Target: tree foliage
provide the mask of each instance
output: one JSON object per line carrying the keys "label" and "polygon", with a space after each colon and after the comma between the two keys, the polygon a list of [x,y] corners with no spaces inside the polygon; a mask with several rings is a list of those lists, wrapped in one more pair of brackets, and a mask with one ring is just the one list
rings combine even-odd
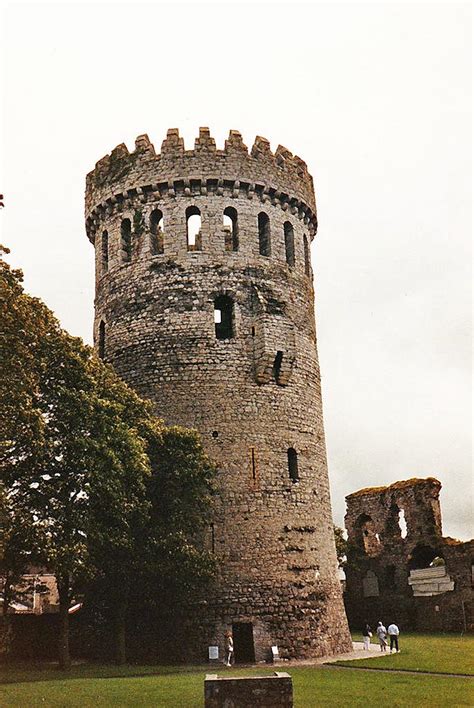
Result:
{"label": "tree foliage", "polygon": [[336,553],[338,561],[339,567],[344,567],[347,560],[348,543],[345,537],[344,529],[335,525],[334,526],[334,532],[336,548]]}
{"label": "tree foliage", "polygon": [[[60,661],[63,666],[69,665],[68,611],[72,597],[83,591],[94,579],[101,578],[116,612],[118,660],[125,659],[124,620],[131,589],[139,575],[145,578],[167,573],[170,579],[187,578],[188,585],[193,585],[193,577],[208,576],[210,565],[204,553],[194,544],[195,535],[206,519],[214,468],[203,453],[195,435],[179,429],[167,429],[154,417],[150,403],[143,401],[79,339],[67,334],[42,302],[23,293],[22,275],[0,259],[1,351],[5,374],[0,381],[0,471],[4,489],[4,519],[11,531],[2,550],[4,576],[13,562],[15,548],[24,547],[55,573],[59,592],[61,628]],[[18,561],[15,572],[24,572]],[[23,563],[28,557],[16,556]]]}

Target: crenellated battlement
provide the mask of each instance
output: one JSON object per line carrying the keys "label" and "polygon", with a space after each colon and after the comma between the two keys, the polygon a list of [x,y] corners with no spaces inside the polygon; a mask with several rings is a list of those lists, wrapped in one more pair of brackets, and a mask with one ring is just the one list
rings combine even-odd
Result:
{"label": "crenellated battlement", "polygon": [[273,154],[269,141],[258,135],[249,153],[240,133],[231,129],[223,150],[218,150],[208,128],[200,128],[193,150],[187,150],[177,128],[169,130],[158,155],[146,134],[136,137],[134,152],[130,152],[123,142],[96,163],[95,168],[86,177],[86,218],[93,221],[94,211],[137,192],[171,192],[182,184],[201,189],[212,189],[214,185],[233,185],[233,189],[242,190],[251,195],[258,194],[264,202],[267,197],[280,203],[285,208],[292,207],[306,217],[313,236],[316,230],[317,223],[313,181],[305,162],[280,144]]}

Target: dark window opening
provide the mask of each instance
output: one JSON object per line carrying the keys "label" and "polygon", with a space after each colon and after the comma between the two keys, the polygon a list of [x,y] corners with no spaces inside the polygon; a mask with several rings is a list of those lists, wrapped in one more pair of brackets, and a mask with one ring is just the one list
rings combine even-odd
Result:
{"label": "dark window opening", "polygon": [[224,210],[223,223],[225,231],[225,250],[230,251],[237,252],[239,247],[238,234],[238,221],[237,212],[234,207],[228,207]]}
{"label": "dark window opening", "polygon": [[251,447],[251,458],[252,474],[252,478],[254,482],[256,479],[256,465],[255,448]]}
{"label": "dark window opening", "polygon": [[201,211],[195,206],[189,206],[186,210],[187,247],[188,251],[198,251],[202,250],[201,218]]}
{"label": "dark window opening", "polygon": [[163,213],[158,209],[154,209],[150,215],[150,250],[152,255],[162,254],[164,249],[163,219]]}
{"label": "dark window opening", "polygon": [[287,452],[288,458],[288,466],[289,478],[294,482],[299,480],[298,464],[297,457],[297,451],[293,448],[289,448]]}
{"label": "dark window opening", "polygon": [[251,330],[251,334],[253,338],[255,335],[255,326],[252,326]]}
{"label": "dark window opening", "polygon": [[121,226],[121,235],[122,257],[122,262],[130,262],[132,254],[132,242],[131,223],[130,219],[127,218],[122,221]]}
{"label": "dark window opening", "polygon": [[307,237],[305,234],[303,237],[304,252],[305,274],[309,277],[311,273],[310,258],[310,251]]}
{"label": "dark window opening", "polygon": [[287,263],[290,267],[294,267],[295,263],[294,231],[291,223],[287,221],[284,225],[285,254]]}
{"label": "dark window opening", "polygon": [[109,254],[108,237],[108,232],[104,231],[102,235],[101,246],[102,268],[102,272],[104,273],[108,271]]}
{"label": "dark window opening", "polygon": [[215,438],[217,438],[219,434],[218,431],[213,431],[212,433],[212,437]]}
{"label": "dark window opening", "polygon": [[268,215],[262,211],[258,216],[259,249],[259,254],[267,257],[271,255],[270,221]]}
{"label": "dark window opening", "polygon": [[427,545],[419,544],[413,550],[409,557],[408,568],[411,570],[427,568],[433,565],[434,560],[441,557],[435,549]]}
{"label": "dark window opening", "polygon": [[214,555],[215,551],[215,532],[214,523],[211,522],[210,526],[211,538],[211,551]]}
{"label": "dark window opening", "polygon": [[222,295],[216,298],[214,302],[214,311],[215,335],[217,339],[228,339],[233,337],[233,302],[230,297]]}
{"label": "dark window opening", "polygon": [[375,557],[382,551],[382,543],[374,521],[370,515],[365,514],[361,514],[358,518],[355,525],[356,529],[356,538],[358,546],[370,557]]}
{"label": "dark window opening", "polygon": [[104,359],[105,353],[105,325],[104,321],[101,321],[99,325],[99,332],[98,351],[98,355],[100,359]]}
{"label": "dark window opening", "polygon": [[253,631],[253,623],[232,623],[232,631],[234,647],[235,661],[237,663],[255,663],[255,653]]}
{"label": "dark window opening", "polygon": [[274,361],[273,366],[272,373],[275,380],[278,384],[278,382],[280,376],[283,358],[283,351],[277,351]]}

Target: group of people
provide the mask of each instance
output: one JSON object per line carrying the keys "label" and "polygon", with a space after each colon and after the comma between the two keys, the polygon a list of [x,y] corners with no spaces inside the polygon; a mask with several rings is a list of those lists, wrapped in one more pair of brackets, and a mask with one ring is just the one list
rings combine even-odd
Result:
{"label": "group of people", "polygon": [[[400,653],[398,638],[399,638],[399,627],[394,623],[389,625],[388,630],[380,620],[375,631],[379,642],[381,652],[386,652],[388,644],[387,639],[387,635],[390,639],[390,653]],[[363,633],[362,631],[363,637],[364,650],[369,650],[370,640],[373,635],[371,628],[367,621],[364,624]]]}
{"label": "group of people", "polygon": [[[388,644],[387,639],[387,635],[390,639],[390,653],[400,653],[398,638],[399,638],[399,628],[395,623],[389,624],[388,630],[380,620],[375,631],[379,642],[381,652],[386,652]],[[232,633],[228,630],[225,635],[225,665],[229,667],[234,663],[234,649]],[[363,631],[363,640],[364,650],[369,650],[370,640],[373,635],[370,625],[365,621]]]}

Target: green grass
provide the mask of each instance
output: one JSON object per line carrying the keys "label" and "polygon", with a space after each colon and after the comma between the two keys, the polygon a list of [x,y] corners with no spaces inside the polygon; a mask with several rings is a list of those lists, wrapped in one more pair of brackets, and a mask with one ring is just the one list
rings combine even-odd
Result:
{"label": "green grass", "polygon": [[[341,661],[340,665],[401,670],[426,671],[430,672],[474,675],[474,635],[467,635],[463,637],[451,634],[424,635],[414,634],[404,634],[399,637],[400,654],[390,654],[382,659],[362,659],[355,662]],[[354,634],[352,639],[360,641],[360,637]],[[374,637],[371,643],[375,643]]]}
{"label": "green grass", "polygon": [[[98,667],[89,667],[92,677],[87,677],[87,667],[81,667],[80,671],[71,671],[71,677],[80,673],[82,677],[61,678],[56,670],[43,671],[43,680],[34,680],[27,682],[4,684],[0,687],[0,703],[2,707],[28,708],[45,707],[50,708],[124,707],[147,706],[155,708],[196,708],[203,705],[203,681],[206,669],[192,669],[176,671],[165,667],[128,667],[128,671],[144,673],[149,670],[150,675],[130,677],[122,670],[122,676],[105,678],[107,674],[117,673],[114,668]],[[311,667],[288,668],[294,682],[295,708],[310,708],[318,706],[380,706],[387,702],[391,707],[418,706],[472,706],[474,699],[473,685],[470,679],[463,678],[431,677]],[[237,675],[260,674],[268,673],[271,669],[266,668],[261,670],[243,670],[230,672]],[[97,673],[101,673],[104,678],[97,678]]]}
{"label": "green grass", "polygon": [[[0,708],[99,708],[110,707],[197,708],[203,706],[203,681],[206,673],[223,673],[227,675],[266,675],[274,670],[270,667],[231,670],[206,666],[191,667],[133,666],[118,667],[94,664],[74,665],[70,672],[62,672],[52,665],[21,665],[0,667]],[[312,708],[318,706],[352,706],[377,707],[386,704],[396,708],[403,708],[407,706],[445,707],[474,705],[474,681],[464,677],[431,676],[325,667],[289,666],[287,670],[293,678],[295,708]],[[384,669],[405,669],[462,673],[473,672],[470,664],[474,647],[474,638],[436,635],[403,635],[402,654],[379,659],[357,661],[357,666]],[[353,667],[355,662],[340,662]]]}

